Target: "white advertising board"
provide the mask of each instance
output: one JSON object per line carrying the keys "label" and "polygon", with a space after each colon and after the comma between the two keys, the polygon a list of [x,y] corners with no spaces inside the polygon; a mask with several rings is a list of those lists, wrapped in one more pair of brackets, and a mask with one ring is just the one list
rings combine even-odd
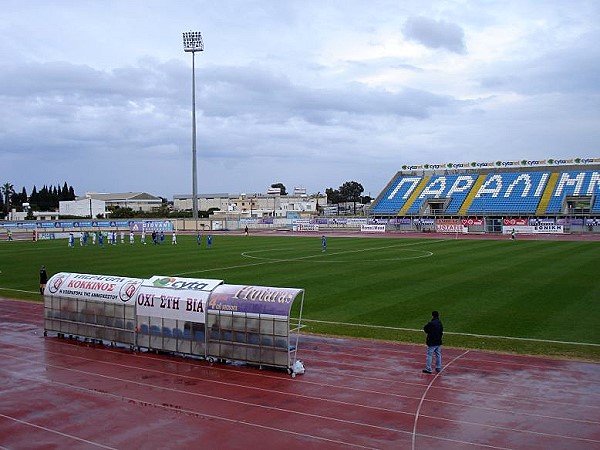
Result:
{"label": "white advertising board", "polygon": [[78,299],[93,300],[112,303],[133,304],[135,300],[135,293],[142,284],[143,279],[115,276],[72,273],[59,272],[51,277],[46,286],[44,294],[58,297]]}
{"label": "white advertising board", "polygon": [[144,281],[136,295],[137,315],[190,321],[200,323],[205,323],[206,303],[212,291],[223,282],[222,280],[182,278],[180,277],[154,276]]}
{"label": "white advertising board", "polygon": [[563,227],[563,225],[545,224],[540,224],[542,225],[537,225],[533,226],[534,233],[543,234],[548,234],[546,233],[555,234],[561,234],[564,232]]}
{"label": "white advertising board", "polygon": [[543,224],[539,225],[530,226],[532,225],[520,226],[503,226],[502,229],[503,234],[511,234],[513,230],[517,233],[530,234],[560,234],[564,233],[563,225],[547,224]]}
{"label": "white advertising board", "polygon": [[293,226],[293,231],[304,232],[308,231],[312,232],[319,231],[319,225],[317,224],[313,224],[298,223],[298,224]]}
{"label": "white advertising board", "polygon": [[378,224],[362,224],[361,227],[361,232],[376,232],[385,233],[386,229],[386,225]]}

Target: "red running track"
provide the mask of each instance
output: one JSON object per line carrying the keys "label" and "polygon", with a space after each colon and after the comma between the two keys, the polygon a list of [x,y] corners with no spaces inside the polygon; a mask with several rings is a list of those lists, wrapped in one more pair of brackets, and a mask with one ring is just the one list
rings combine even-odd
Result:
{"label": "red running track", "polygon": [[363,340],[302,336],[298,355],[306,364],[306,373],[293,379],[282,372],[208,362],[174,356],[131,352],[127,349],[106,347],[43,335],[43,304],[0,299],[0,449],[139,449],[143,448],[282,449],[291,450],[361,448],[398,449],[600,449],[600,364],[444,348],[445,369],[437,376],[422,374],[425,350],[420,346]]}

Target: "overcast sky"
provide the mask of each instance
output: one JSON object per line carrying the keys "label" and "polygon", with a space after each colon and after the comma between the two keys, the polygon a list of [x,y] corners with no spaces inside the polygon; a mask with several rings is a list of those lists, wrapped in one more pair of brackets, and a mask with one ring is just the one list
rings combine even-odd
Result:
{"label": "overcast sky", "polygon": [[392,0],[221,0],[217,1],[129,0],[0,0],[0,183],[11,182],[17,190],[67,183],[81,196],[87,192],[143,191],[171,199],[174,194],[191,194],[191,53],[183,53],[182,31],[202,31],[206,51],[196,54],[198,193],[264,193],[271,183],[282,182],[289,190],[302,185],[311,194],[355,180],[363,185],[366,194],[375,197],[403,164],[600,157],[600,0],[452,1]]}

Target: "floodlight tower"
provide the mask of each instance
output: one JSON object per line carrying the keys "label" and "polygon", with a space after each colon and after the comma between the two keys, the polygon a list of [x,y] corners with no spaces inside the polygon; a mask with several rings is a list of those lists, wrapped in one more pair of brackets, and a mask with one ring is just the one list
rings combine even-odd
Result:
{"label": "floodlight tower", "polygon": [[195,52],[202,51],[204,50],[204,46],[201,34],[200,32],[191,32],[183,32],[183,40],[184,52],[192,52],[192,203],[193,217],[196,221],[198,218],[198,206],[197,183],[197,169],[196,146],[196,123],[195,100]]}

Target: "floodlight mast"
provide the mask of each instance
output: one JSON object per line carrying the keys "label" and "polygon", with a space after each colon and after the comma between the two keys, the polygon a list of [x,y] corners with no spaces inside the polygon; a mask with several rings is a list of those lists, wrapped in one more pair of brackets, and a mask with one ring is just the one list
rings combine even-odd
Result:
{"label": "floodlight mast", "polygon": [[183,40],[184,52],[192,52],[192,203],[193,219],[197,221],[198,217],[198,205],[197,182],[197,167],[196,144],[196,123],[195,100],[195,52],[204,50],[204,46],[201,34],[200,32],[191,32],[183,32]]}

